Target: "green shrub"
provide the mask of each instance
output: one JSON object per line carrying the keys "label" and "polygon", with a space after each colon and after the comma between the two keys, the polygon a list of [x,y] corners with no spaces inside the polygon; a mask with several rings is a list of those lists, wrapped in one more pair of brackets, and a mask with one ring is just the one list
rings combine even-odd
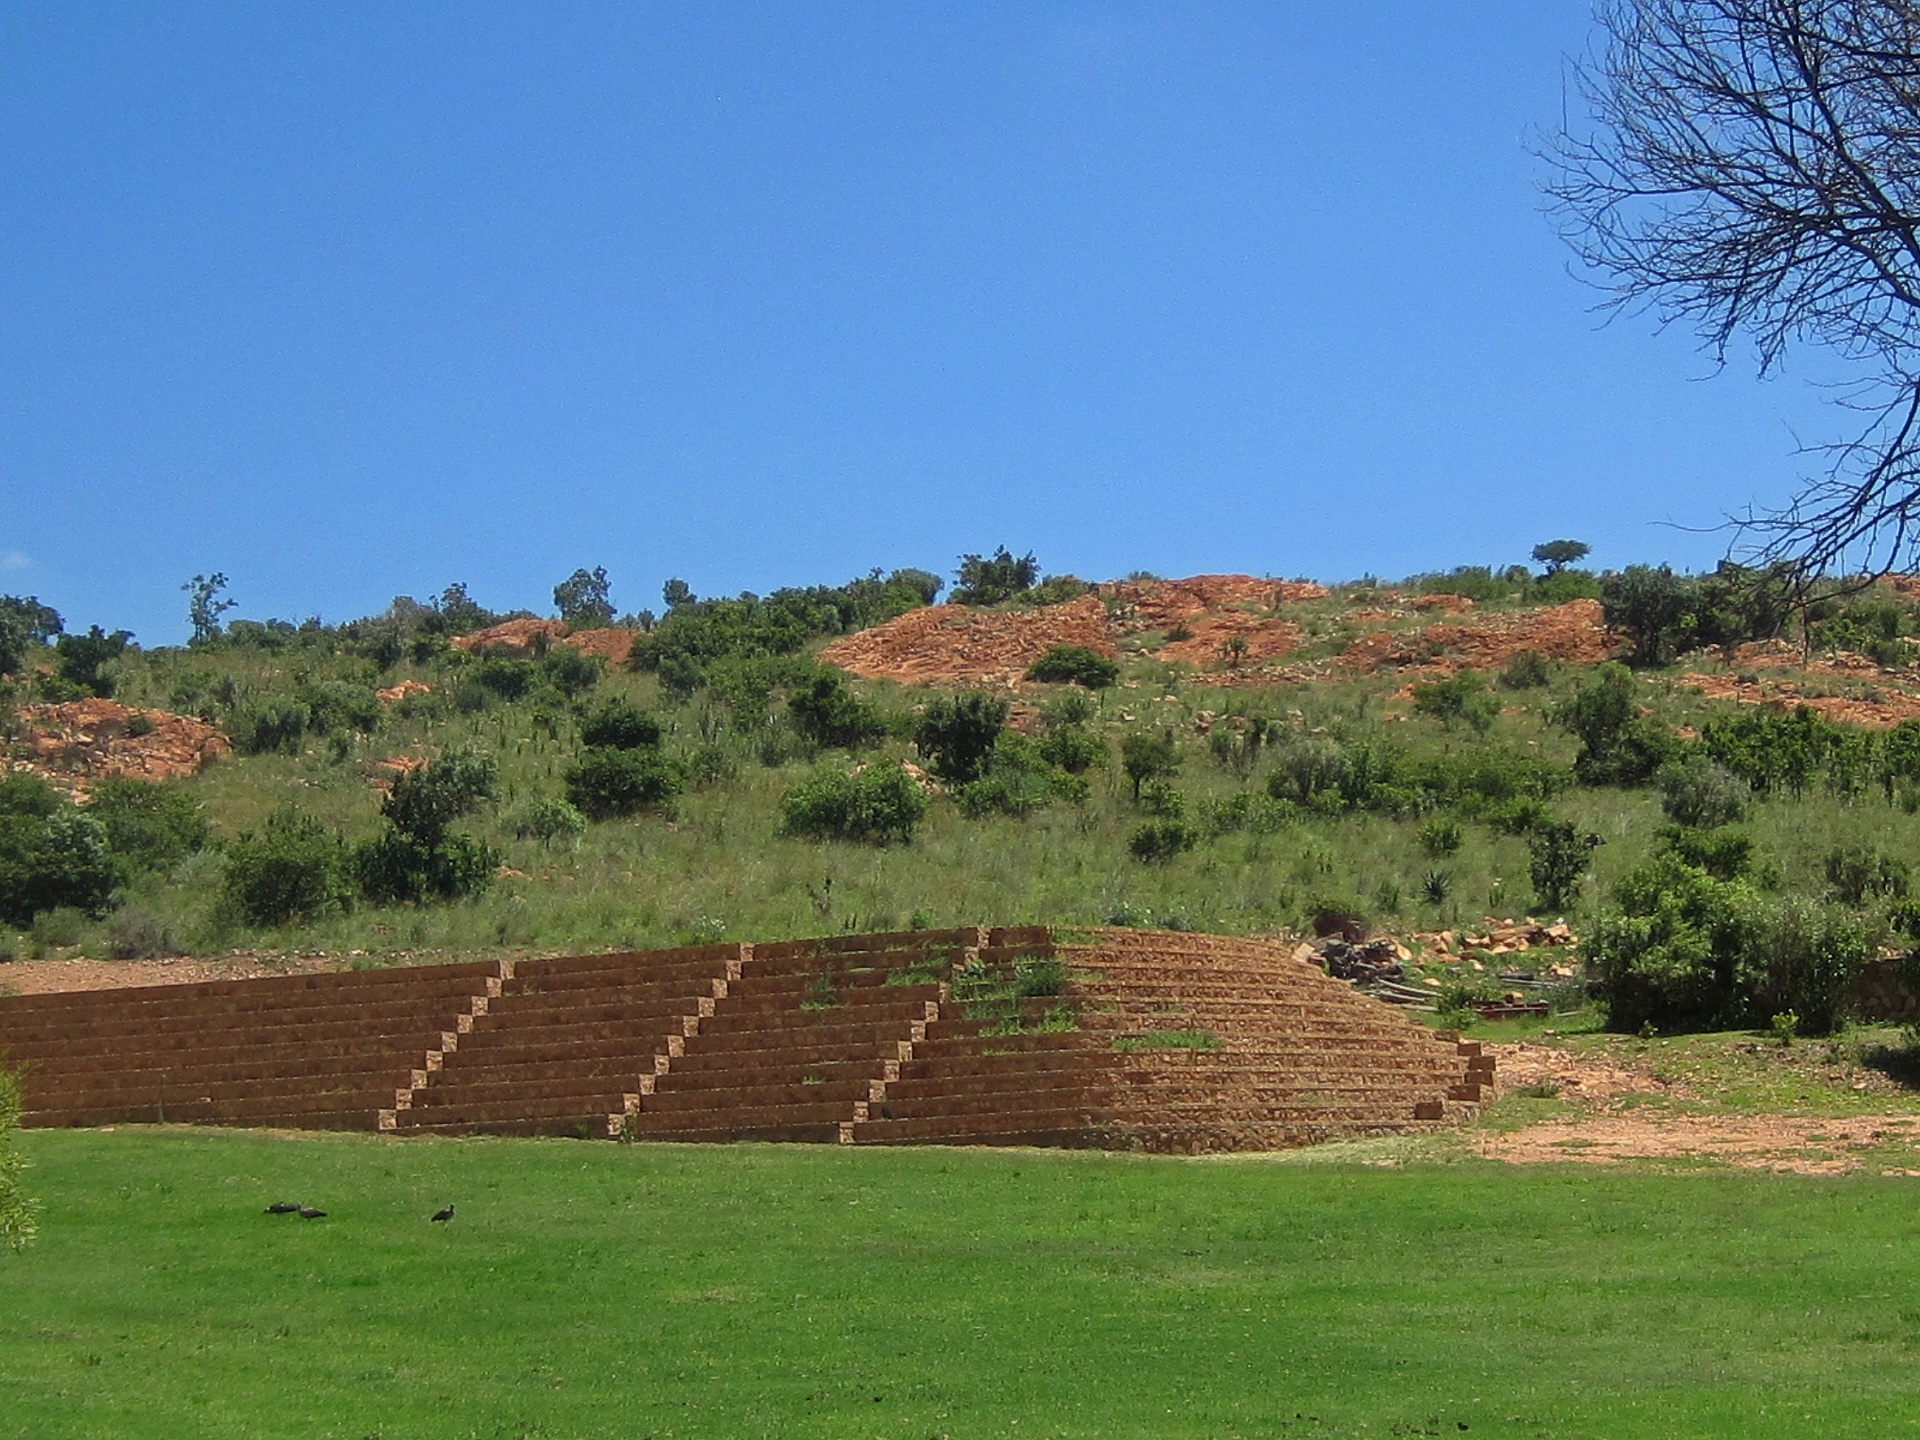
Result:
{"label": "green shrub", "polygon": [[296,754],[309,726],[310,712],[305,705],[293,700],[261,701],[236,715],[229,726],[235,748],[244,756],[274,753]]}
{"label": "green shrub", "polygon": [[1499,714],[1499,702],[1487,689],[1483,678],[1475,671],[1463,670],[1443,679],[1413,686],[1413,705],[1416,712],[1434,717],[1450,728],[1456,721],[1464,723],[1477,733],[1485,734]]}
{"label": "green shrub", "polygon": [[1695,752],[1662,767],[1654,778],[1662,796],[1662,808],[1668,819],[1684,828],[1709,829],[1737,822],[1744,816],[1749,787],[1738,777],[1705,754]]}
{"label": "green shrub", "polygon": [[173,955],[179,952],[172,934],[164,919],[140,906],[125,906],[112,912],[105,925],[105,937],[110,955],[117,960],[144,959]]}
{"label": "green shrub", "polygon": [[1754,899],[1742,913],[1741,974],[1745,1002],[1743,1019],[1755,1025],[1786,1012],[1796,1016],[1796,1030],[1803,1034],[1830,1034],[1845,1021],[1848,1001],[1859,972],[1877,953],[1879,937],[1860,916],[1840,906],[1823,905],[1798,895],[1769,901]]}
{"label": "green shrub", "polygon": [[1417,833],[1418,843],[1427,855],[1438,858],[1450,856],[1458,852],[1463,842],[1463,831],[1458,821],[1448,816],[1435,816],[1422,824]]}
{"label": "green shrub", "polygon": [[512,831],[519,838],[536,840],[549,847],[560,842],[575,843],[584,832],[587,821],[583,813],[567,800],[556,797],[545,797],[531,802],[516,813],[511,822]]}
{"label": "green shrub", "polygon": [[908,842],[926,812],[927,799],[919,784],[899,766],[876,762],[851,775],[832,767],[822,767],[789,789],[781,800],[783,832],[796,837],[843,840],[882,845]]}
{"label": "green shrub", "polygon": [[1073,725],[1061,725],[1050,729],[1038,742],[1038,753],[1047,763],[1071,775],[1082,775],[1108,758],[1108,749],[1105,741],[1088,731]]}
{"label": "green shrub", "polygon": [[374,905],[462,898],[482,893],[493,883],[500,856],[481,840],[459,833],[442,834],[432,845],[394,828],[360,843],[351,853],[351,871],[362,896]]}
{"label": "green shrub", "polygon": [[887,726],[876,710],[852,692],[839,672],[824,670],[788,698],[788,714],[795,730],[813,745],[830,748],[855,748],[879,742],[885,735]]}
{"label": "green shrub", "polygon": [[1101,689],[1113,686],[1120,677],[1117,662],[1081,645],[1055,644],[1025,672],[1025,679],[1044,683],[1077,684],[1086,689]]}
{"label": "green shrub", "polygon": [[228,844],[223,884],[225,898],[246,922],[256,925],[282,925],[297,920],[308,920],[349,903],[352,895],[346,851],[340,840],[317,820],[291,807],[283,807],[270,815],[261,833],[245,832]]}
{"label": "green shrub", "polygon": [[1148,781],[1171,778],[1178,770],[1181,758],[1177,741],[1171,730],[1141,730],[1128,733],[1122,740],[1121,751],[1122,767],[1133,786],[1133,797],[1136,803],[1140,800],[1142,787]]}
{"label": "green shrub", "polygon": [[566,800],[592,820],[605,820],[664,805],[680,791],[680,777],[675,766],[655,748],[590,748],[564,774]]}
{"label": "green shrub", "polygon": [[562,620],[574,629],[606,627],[612,623],[614,611],[610,598],[610,584],[604,567],[596,567],[592,572],[580,567],[553,589],[553,600]]}
{"label": "green shrub", "polygon": [[1299,814],[1298,808],[1288,801],[1274,799],[1263,793],[1243,791],[1206,806],[1204,812],[1204,828],[1208,834],[1217,836],[1233,832],[1263,835],[1276,833],[1295,821]]}
{"label": "green shrub", "polygon": [[94,916],[104,913],[123,874],[113,855],[107,830],[95,817],[62,804],[49,815],[0,811],[0,920],[24,927],[42,912],[67,907]]}
{"label": "green shrub", "polygon": [[597,686],[604,669],[604,661],[598,655],[591,655],[574,646],[563,644],[551,650],[539,663],[539,679],[570,699]]}
{"label": "green shrub", "polygon": [[1133,858],[1143,863],[1167,863],[1182,853],[1193,848],[1198,838],[1194,829],[1183,821],[1175,819],[1161,819],[1143,824],[1134,831],[1129,841],[1129,851]]}
{"label": "green shrub", "polygon": [[1659,842],[1661,851],[1720,880],[1729,881],[1747,876],[1752,867],[1753,843],[1750,837],[1724,828],[1709,830],[1675,826],[1663,829]]}
{"label": "green shrub", "polygon": [[[1099,705],[1091,695],[1077,689],[1056,694],[1042,704],[1040,711],[1042,724],[1049,732],[1055,729],[1082,727],[1090,723],[1098,715]],[[1916,765],[1915,779],[1920,779],[1920,765]],[[1916,747],[1916,759],[1920,761],[1920,747]],[[1920,732],[1920,722],[1914,722],[1916,732]]]}
{"label": "green shrub", "polygon": [[1639,711],[1632,673],[1619,664],[1598,666],[1591,681],[1553,709],[1548,718],[1580,739],[1581,746],[1573,771],[1583,785],[1633,786],[1643,784],[1679,752],[1680,742],[1665,725]]}
{"label": "green shrub", "polygon": [[1517,691],[1542,688],[1551,682],[1551,670],[1546,657],[1536,650],[1524,650],[1512,656],[1500,673],[1497,684],[1503,689]]}
{"label": "green shrub", "polygon": [[999,604],[1022,595],[1032,589],[1039,576],[1039,567],[1032,553],[1016,558],[1002,545],[990,558],[975,554],[962,555],[958,573],[958,584],[951,594],[951,603],[972,606],[986,606]]}
{"label": "green shrub", "polygon": [[60,635],[54,644],[59,659],[61,679],[95,696],[108,697],[115,692],[114,678],[102,672],[102,667],[119,658],[126,650],[132,634],[124,630],[107,633],[95,624],[86,633]]}
{"label": "green shrub", "polygon": [[1836,847],[1828,851],[1823,860],[1823,870],[1834,900],[1857,908],[1871,899],[1900,900],[1908,895],[1911,873],[1908,863],[1872,847],[1856,844]]}
{"label": "green shrub", "polygon": [[447,751],[424,766],[397,775],[382,805],[382,815],[397,832],[428,848],[436,846],[453,822],[495,799],[499,769],[492,756],[456,749]]}
{"label": "green shrub", "polygon": [[1342,795],[1342,785],[1351,774],[1346,753],[1342,746],[1330,737],[1307,734],[1287,734],[1274,747],[1274,761],[1266,782],[1269,794],[1274,798],[1310,806],[1322,794]]}
{"label": "green shrub", "polygon": [[319,735],[359,733],[371,734],[378,729],[382,719],[381,707],[371,687],[335,681],[308,681],[299,685],[295,702],[306,710],[305,729]]}
{"label": "green shrub", "polygon": [[1599,919],[1585,950],[1612,1029],[1632,1031],[1649,1024],[1666,1029],[1731,1022],[1740,1008],[1736,969],[1741,937],[1741,919],[1756,897],[1743,881],[1720,881],[1672,856],[1660,856],[1622,877],[1614,893],[1618,910]]}
{"label": "green shrub", "polygon": [[1789,715],[1758,707],[1742,707],[1737,713],[1715,718],[1702,727],[1700,745],[1707,755],[1746,782],[1753,791],[1764,793],[1788,792],[1797,799],[1805,793],[1826,762],[1838,730],[1809,707],[1802,705]]}
{"label": "green shrub", "polygon": [[199,803],[181,785],[128,778],[109,778],[97,783],[85,812],[104,825],[112,854],[133,870],[164,871],[209,844],[210,828]]}
{"label": "green shrub", "polygon": [[962,785],[982,777],[1002,731],[1010,708],[1008,700],[977,692],[937,699],[929,705],[914,734],[914,744],[935,775],[951,784]]}
{"label": "green shrub", "polygon": [[590,749],[634,750],[659,747],[664,733],[658,721],[625,700],[611,697],[586,716],[581,725],[581,742]]}
{"label": "green shrub", "polygon": [[471,669],[469,678],[503,701],[512,702],[525,698],[535,687],[539,677],[534,663],[525,659],[495,655],[483,659]]}
{"label": "green shrub", "polygon": [[1554,911],[1565,910],[1578,897],[1592,850],[1602,843],[1599,835],[1580,832],[1571,822],[1544,822],[1534,827],[1529,839],[1529,874],[1543,908]]}

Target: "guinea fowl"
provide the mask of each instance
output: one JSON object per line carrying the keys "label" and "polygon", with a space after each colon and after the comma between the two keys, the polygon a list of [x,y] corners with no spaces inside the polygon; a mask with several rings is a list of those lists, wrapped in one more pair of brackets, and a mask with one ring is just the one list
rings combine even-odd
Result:
{"label": "guinea fowl", "polygon": [[327,1214],[325,1210],[303,1206],[298,1208],[297,1213],[304,1219],[324,1218]]}
{"label": "guinea fowl", "polygon": [[302,1209],[299,1205],[293,1202],[280,1201],[267,1206],[264,1213],[274,1215],[299,1213]]}

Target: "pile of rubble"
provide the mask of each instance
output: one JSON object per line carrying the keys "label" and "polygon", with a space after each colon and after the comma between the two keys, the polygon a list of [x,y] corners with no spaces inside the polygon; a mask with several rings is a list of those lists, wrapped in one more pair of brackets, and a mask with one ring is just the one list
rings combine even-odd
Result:
{"label": "pile of rubble", "polygon": [[90,781],[118,777],[155,780],[193,776],[208,760],[231,753],[230,739],[217,728],[198,719],[160,710],[129,707],[104,698],[24,706],[17,711],[23,732],[15,746],[14,768],[36,773],[78,796],[83,796]]}
{"label": "pile of rubble", "polygon": [[1196,630],[1195,619],[1230,611],[1273,610],[1282,605],[1324,597],[1328,592],[1324,586],[1307,581],[1279,581],[1244,575],[1200,575],[1176,580],[1149,579],[1106,582],[1095,587],[1124,633],[1175,629],[1183,625]]}
{"label": "pile of rubble", "polygon": [[473,653],[496,653],[522,658],[542,653],[555,644],[563,644],[602,658],[612,665],[621,665],[628,659],[639,632],[621,627],[590,628],[576,631],[559,619],[518,618],[456,638],[449,642],[456,648]]}
{"label": "pile of rubble", "polygon": [[1485,614],[1468,621],[1434,623],[1415,632],[1380,632],[1357,638],[1335,661],[1341,669],[1370,673],[1386,670],[1414,671],[1426,674],[1449,674],[1462,669],[1491,670],[1501,668],[1520,653],[1532,651],[1550,659],[1591,665],[1606,660],[1617,647],[1597,600],[1583,599],[1538,609],[1502,614]]}
{"label": "pile of rubble", "polygon": [[1389,937],[1353,942],[1331,935],[1305,948],[1311,958],[1330,975],[1365,988],[1383,981],[1401,981],[1407,977],[1402,961],[1406,951]]}
{"label": "pile of rubble", "polygon": [[831,642],[818,658],[860,678],[922,684],[946,681],[1011,685],[1054,645],[1076,645],[1109,657],[1116,653],[1116,631],[1099,596],[1090,593],[1061,604],[1027,609],[981,609],[950,604],[915,609],[881,625]]}
{"label": "pile of rubble", "polygon": [[1523,920],[1498,920],[1488,917],[1478,932],[1445,930],[1434,932],[1417,932],[1408,937],[1410,943],[1432,953],[1498,955],[1522,952],[1538,948],[1563,948],[1577,946],[1578,940],[1571,928],[1564,922],[1545,924],[1530,917]]}
{"label": "pile of rubble", "polygon": [[1920,719],[1920,694],[1878,685],[1869,697],[1813,694],[1791,682],[1752,675],[1710,674],[1693,673],[1680,676],[1678,683],[1694,689],[1707,698],[1790,711],[1804,704],[1827,721],[1878,729],[1891,728],[1906,720]]}

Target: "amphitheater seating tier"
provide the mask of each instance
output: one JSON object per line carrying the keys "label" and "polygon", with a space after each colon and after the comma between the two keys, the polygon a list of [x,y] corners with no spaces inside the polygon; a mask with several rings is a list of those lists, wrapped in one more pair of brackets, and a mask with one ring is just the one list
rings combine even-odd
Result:
{"label": "amphitheater seating tier", "polygon": [[[1335,981],[1279,944],[1225,937],[1128,930],[1061,931],[1024,927],[911,932],[581,956],[0,998],[0,1055],[28,1064],[26,1124],[46,1126],[151,1122],[383,1130],[406,1134],[552,1134],[651,1140],[1094,1146],[1186,1151],[1287,1146],[1455,1123],[1491,1091],[1492,1060]],[[1054,981],[1023,997],[1009,981],[1037,961],[1054,961]]]}

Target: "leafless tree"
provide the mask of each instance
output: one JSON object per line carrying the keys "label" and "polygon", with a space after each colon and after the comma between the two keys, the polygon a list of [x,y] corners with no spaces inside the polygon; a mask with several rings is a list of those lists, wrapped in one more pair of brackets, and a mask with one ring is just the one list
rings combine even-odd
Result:
{"label": "leafless tree", "polygon": [[1595,122],[1587,134],[1564,133],[1547,147],[1558,171],[1551,192],[1566,234],[1581,258],[1600,273],[1614,308],[1652,310],[1665,322],[1693,325],[1719,364],[1743,338],[1753,344],[1761,374],[1775,370],[1791,346],[1814,345],[1845,358],[1854,376],[1838,397],[1854,414],[1845,440],[1817,447],[1824,468],[1781,510],[1749,510],[1734,522],[1753,555],[1811,578],[1826,572],[1883,573],[1920,559],[1920,0],[1601,0],[1602,43],[1578,74]]}

